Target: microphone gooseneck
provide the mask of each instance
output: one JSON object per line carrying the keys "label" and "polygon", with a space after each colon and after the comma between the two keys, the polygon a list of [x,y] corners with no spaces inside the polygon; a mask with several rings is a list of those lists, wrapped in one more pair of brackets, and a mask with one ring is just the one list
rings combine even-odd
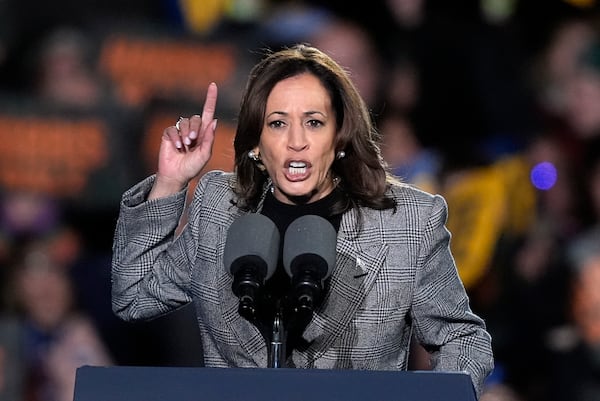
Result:
{"label": "microphone gooseneck", "polygon": [[284,364],[286,353],[286,340],[287,334],[283,320],[283,318],[280,310],[278,310],[274,318],[272,328],[271,338],[268,356],[269,358],[268,367],[273,368],[280,368],[284,366]]}

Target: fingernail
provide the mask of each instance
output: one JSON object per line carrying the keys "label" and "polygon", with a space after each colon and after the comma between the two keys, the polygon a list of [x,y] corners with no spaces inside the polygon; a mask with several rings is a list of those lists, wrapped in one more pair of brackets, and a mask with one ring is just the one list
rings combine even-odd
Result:
{"label": "fingernail", "polygon": [[216,118],[213,122],[212,126],[212,130],[215,131],[216,129],[218,120]]}
{"label": "fingernail", "polygon": [[184,139],[183,137],[183,141],[185,145],[190,145],[191,143],[191,141],[189,137],[185,137]]}
{"label": "fingernail", "polygon": [[182,144],[180,141],[176,141],[175,144],[175,145],[177,149],[181,149],[183,145]]}
{"label": "fingernail", "polygon": [[196,131],[191,131],[189,134],[189,138],[194,139],[198,138],[197,137],[197,135]]}

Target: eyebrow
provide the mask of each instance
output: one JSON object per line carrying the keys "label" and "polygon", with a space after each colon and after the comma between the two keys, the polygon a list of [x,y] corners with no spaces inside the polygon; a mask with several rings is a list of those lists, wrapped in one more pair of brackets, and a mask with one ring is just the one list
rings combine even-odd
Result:
{"label": "eyebrow", "polygon": [[[308,111],[303,113],[303,116],[312,116],[316,114],[320,115],[324,117],[327,117],[327,115],[323,112],[315,110],[313,111]],[[274,111],[270,113],[265,117],[269,117],[273,115],[280,115],[285,116],[289,115],[289,113],[282,111]]]}

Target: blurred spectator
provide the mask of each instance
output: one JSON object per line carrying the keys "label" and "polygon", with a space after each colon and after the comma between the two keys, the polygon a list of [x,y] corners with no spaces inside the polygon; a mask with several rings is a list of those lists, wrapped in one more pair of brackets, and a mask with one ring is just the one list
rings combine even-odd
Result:
{"label": "blurred spectator", "polygon": [[595,31],[589,20],[581,17],[570,17],[557,24],[550,36],[547,43],[538,56],[534,56],[530,78],[534,95],[537,103],[543,113],[555,118],[564,118],[567,104],[566,96],[568,83],[577,73],[577,65],[582,51],[594,41]]}
{"label": "blurred spectator", "polygon": [[565,117],[568,124],[576,136],[585,142],[592,138],[600,136],[600,36],[595,36],[594,41],[583,47],[576,60],[574,73],[570,76],[564,91],[565,97]]}
{"label": "blurred spectator", "polygon": [[584,167],[582,171],[585,177],[585,198],[589,203],[589,220],[584,230],[572,240],[567,249],[572,276],[571,285],[571,296],[569,304],[571,329],[563,334],[567,341],[563,341],[564,345],[557,364],[557,379],[559,379],[556,389],[559,395],[558,400],[581,401],[588,401],[600,399],[600,335],[600,300],[598,289],[600,285],[600,139],[588,144],[585,152]]}
{"label": "blurred spectator", "polygon": [[383,87],[381,77],[384,71],[384,65],[378,48],[369,32],[360,24],[351,20],[332,15],[329,21],[308,34],[306,38],[308,42],[332,56],[337,62],[348,70],[354,83],[362,97],[375,113],[379,113]]}
{"label": "blurred spectator", "polygon": [[405,182],[412,184],[419,188],[432,193],[439,193],[439,182],[442,162],[438,153],[433,149],[423,147],[416,135],[409,119],[398,112],[390,110],[380,118],[378,126],[382,139],[381,147],[383,156],[395,175],[399,177]]}
{"label": "blurred spectator", "polygon": [[92,73],[88,54],[90,50],[83,36],[74,31],[60,30],[45,38],[41,46],[38,63],[39,71],[35,84],[35,91],[40,98],[50,102],[55,102],[83,107],[89,107],[96,104],[99,100],[100,94],[99,81]]}
{"label": "blurred spectator", "polygon": [[363,25],[351,19],[342,16],[323,5],[310,5],[304,2],[286,1],[273,7],[264,19],[259,37],[272,47],[284,46],[297,42],[307,42],[323,50],[349,71],[350,75],[360,94],[375,113],[379,112],[383,86],[381,78],[385,68],[378,47],[370,33]]}
{"label": "blurred spectator", "polygon": [[36,67],[33,72],[32,89],[34,96],[47,103],[70,108],[87,110],[99,107],[110,95],[111,89],[108,82],[100,76],[96,68],[95,55],[96,47],[90,38],[81,30],[64,26],[57,28],[49,34],[41,39],[32,61]]}
{"label": "blurred spectator", "polygon": [[69,264],[75,256],[71,248],[62,253],[55,234],[21,243],[21,252],[14,262],[10,287],[13,296],[15,316],[5,315],[5,319],[16,319],[20,335],[12,345],[18,347],[16,352],[23,361],[22,391],[24,401],[71,401],[73,396],[76,369],[83,365],[109,365],[113,363],[112,358],[89,317],[77,308],[68,270]]}
{"label": "blurred spectator", "polygon": [[405,53],[400,49],[393,55],[389,56],[385,63],[386,67],[385,78],[386,83],[383,95],[384,107],[392,109],[407,115],[412,116],[420,100],[420,83],[419,71],[415,63],[410,54]]}
{"label": "blurred spectator", "polygon": [[49,231],[57,225],[60,219],[59,207],[56,201],[42,194],[26,191],[12,191],[6,193],[1,197],[0,206],[0,229],[6,237],[16,239],[33,235],[39,235]]}
{"label": "blurred spectator", "polygon": [[600,371],[600,298],[597,293],[600,285],[600,253],[589,254],[576,265],[575,277],[573,281],[572,312],[576,336],[573,346],[564,355],[559,366],[561,400],[568,401],[590,401],[600,399],[600,382],[598,378]]}
{"label": "blurred spectator", "polygon": [[425,10],[426,0],[386,0],[385,2],[394,20],[399,27],[409,30],[418,27],[423,21],[425,17]]}
{"label": "blurred spectator", "polygon": [[8,279],[9,275],[8,266],[13,253],[24,240],[28,238],[46,235],[56,227],[60,219],[58,203],[41,194],[27,191],[8,191],[0,195],[0,313],[6,310],[8,302]]}

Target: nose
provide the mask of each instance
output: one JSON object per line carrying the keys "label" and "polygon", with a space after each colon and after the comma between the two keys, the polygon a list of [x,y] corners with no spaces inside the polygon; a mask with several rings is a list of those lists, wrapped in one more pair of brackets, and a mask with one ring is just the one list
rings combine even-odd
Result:
{"label": "nose", "polygon": [[308,147],[308,143],[304,127],[300,124],[300,126],[296,125],[291,126],[288,132],[288,149],[295,151],[302,151]]}

